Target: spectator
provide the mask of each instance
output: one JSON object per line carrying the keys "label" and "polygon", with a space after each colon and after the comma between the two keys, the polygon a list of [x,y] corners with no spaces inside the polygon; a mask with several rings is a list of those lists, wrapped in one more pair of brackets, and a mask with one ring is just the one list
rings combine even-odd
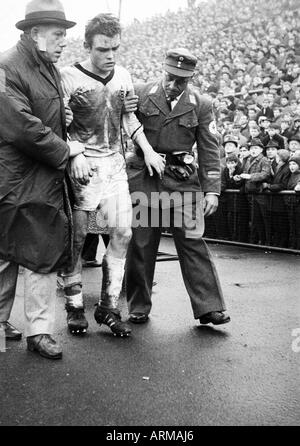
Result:
{"label": "spectator", "polygon": [[265,142],[268,144],[270,140],[275,140],[279,147],[279,149],[285,149],[286,147],[286,142],[283,136],[280,135],[280,127],[279,125],[275,123],[271,123],[268,130],[267,131],[268,137],[265,138]]}
{"label": "spectator", "polygon": [[221,181],[221,187],[222,193],[220,199],[220,204],[223,209],[223,213],[227,218],[227,226],[230,240],[238,240],[238,232],[237,211],[239,208],[238,195],[232,193],[228,194],[223,192],[227,189],[237,189],[239,190],[242,184],[242,179],[238,177],[243,171],[241,164],[237,155],[231,154],[226,157],[226,167],[222,170]]}
{"label": "spectator", "polygon": [[223,159],[222,157],[221,164],[224,168],[226,164],[226,157],[232,154],[238,155],[239,150],[239,146],[238,139],[231,134],[225,135],[223,145],[225,153],[225,157]]}
{"label": "spectator", "polygon": [[285,197],[285,201],[287,205],[290,231],[290,246],[294,246],[298,251],[300,248],[300,196],[298,193],[300,190],[300,151],[299,154],[295,154],[289,161],[289,167],[291,174],[287,185],[287,189],[292,191],[296,191],[296,196],[289,196]]}
{"label": "spectator", "polygon": [[262,102],[262,105],[261,110],[258,114],[257,117],[258,121],[260,117],[266,117],[270,120],[273,120],[274,118],[274,114],[273,110],[270,106],[270,102],[268,98],[264,98]]}
{"label": "spectator", "polygon": [[290,135],[292,136],[296,136],[300,137],[300,117],[299,115],[295,115],[293,119],[293,124],[290,129]]}
{"label": "spectator", "polygon": [[260,194],[263,189],[262,185],[269,180],[271,174],[271,170],[269,162],[263,155],[264,147],[260,139],[253,139],[250,144],[250,157],[248,158],[244,168],[244,172],[240,176],[245,182],[245,191],[249,196],[249,202],[251,207],[253,219],[252,222],[253,224],[251,238],[251,243],[265,244],[269,239],[269,229],[267,225],[266,198],[265,196]]}
{"label": "spectator", "polygon": [[[288,248],[289,236],[289,229],[287,209],[283,196],[277,193],[287,189],[288,181],[290,176],[289,163],[288,163],[290,155],[288,150],[278,150],[278,145],[276,148],[276,163],[272,162],[272,167],[270,181],[263,183],[263,190],[268,193],[274,193],[271,199],[268,200],[268,219],[273,237],[270,243],[274,246],[279,246],[284,248]],[[268,154],[268,150],[274,149],[272,141],[270,141],[267,146],[267,156]]]}
{"label": "spectator", "polygon": [[300,136],[299,136],[296,134],[295,136],[291,136],[288,141],[288,147],[290,151],[291,154],[299,150],[300,150]]}
{"label": "spectator", "polygon": [[271,174],[273,171],[273,169],[276,170],[277,161],[276,160],[276,156],[279,149],[279,145],[276,141],[271,139],[268,143],[266,147],[266,156],[270,163],[271,169]]}

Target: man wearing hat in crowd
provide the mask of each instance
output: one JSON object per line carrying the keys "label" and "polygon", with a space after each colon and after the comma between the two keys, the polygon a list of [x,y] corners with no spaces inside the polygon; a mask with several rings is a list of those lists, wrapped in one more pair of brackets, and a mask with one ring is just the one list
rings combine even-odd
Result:
{"label": "man wearing hat in crowd", "polygon": [[300,135],[295,134],[295,136],[291,136],[288,141],[288,147],[291,153],[292,154],[297,151],[300,150]]}
{"label": "man wearing hat in crowd", "polygon": [[271,167],[269,161],[263,156],[264,146],[259,138],[253,138],[249,144],[250,155],[245,164],[244,171],[240,176],[245,181],[244,192],[248,194],[248,200],[252,211],[251,215],[253,216],[252,227],[251,242],[254,243],[264,244],[269,242],[270,237],[267,217],[266,204],[266,198],[264,195],[260,195],[263,189],[262,185],[269,180],[271,173]]}
{"label": "man wearing hat in crowd", "polygon": [[276,160],[276,156],[279,149],[279,145],[277,141],[271,139],[267,144],[265,148],[266,154],[266,156],[270,163],[271,167],[271,172],[272,170],[272,169],[276,170],[276,164],[277,164]]}
{"label": "man wearing hat in crowd", "polygon": [[288,213],[290,232],[290,242],[291,246],[295,249],[300,250],[300,195],[299,197],[300,189],[300,151],[297,151],[290,157],[289,162],[290,175],[287,186],[287,190],[295,191],[297,195],[288,195],[284,197],[284,199],[288,209]]}
{"label": "man wearing hat in crowd", "polygon": [[[157,174],[150,178],[145,169],[145,165],[141,151],[137,149],[128,159],[128,172],[134,207],[133,236],[128,252],[126,280],[129,311],[129,320],[134,323],[143,323],[147,321],[152,307],[151,297],[156,258],[161,235],[162,227],[171,227],[179,258],[183,277],[191,302],[195,319],[199,319],[202,324],[211,323],[217,325],[229,322],[230,318],[225,312],[225,305],[217,274],[208,249],[202,238],[204,230],[204,218],[216,212],[220,190],[220,156],[217,141],[217,132],[211,103],[207,98],[200,95],[198,89],[189,85],[197,63],[197,58],[184,48],[176,48],[168,51],[165,58],[162,81],[135,86],[139,98],[137,116],[143,125],[146,136],[153,148],[166,159],[165,173],[161,180]],[[196,145],[197,163],[195,157],[194,146]],[[144,217],[138,221],[138,215]]]}
{"label": "man wearing hat in crowd", "polygon": [[23,32],[21,39],[14,48],[1,55],[0,60],[1,79],[0,92],[0,253],[0,321],[7,340],[19,340],[22,334],[9,323],[10,316],[15,296],[19,265],[24,266],[25,331],[28,349],[50,359],[61,359],[62,350],[52,337],[55,317],[56,283],[56,272],[68,264],[71,254],[71,220],[64,176],[69,157],[77,155],[85,150],[81,144],[67,144],[66,128],[70,121],[69,114],[67,122],[60,82],[60,76],[54,64],[58,61],[66,44],[66,29],[73,27],[75,23],[66,19],[63,7],[59,0],[33,0],[27,4],[25,19],[17,23],[16,27]]}
{"label": "man wearing hat in crowd", "polygon": [[262,187],[265,193],[275,193],[272,198],[268,198],[267,204],[268,224],[271,229],[271,245],[286,248],[288,247],[289,231],[287,215],[287,209],[284,201],[284,197],[277,193],[287,189],[287,186],[290,175],[289,166],[288,162],[290,157],[289,151],[284,149],[280,149],[278,144],[275,140],[270,140],[266,147],[267,157],[272,160],[271,165],[271,175],[268,182],[263,182]]}

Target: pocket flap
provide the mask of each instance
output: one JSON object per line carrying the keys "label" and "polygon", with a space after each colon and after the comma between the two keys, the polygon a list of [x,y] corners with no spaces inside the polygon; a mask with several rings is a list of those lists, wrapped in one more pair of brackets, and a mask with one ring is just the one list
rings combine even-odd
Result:
{"label": "pocket flap", "polygon": [[179,118],[179,125],[189,128],[192,128],[197,126],[198,125],[198,121],[197,117],[194,113],[192,114],[189,113],[189,114],[184,115]]}
{"label": "pocket flap", "polygon": [[159,115],[160,111],[159,110],[152,102],[148,101],[140,105],[139,110],[141,113],[147,116],[155,116]]}

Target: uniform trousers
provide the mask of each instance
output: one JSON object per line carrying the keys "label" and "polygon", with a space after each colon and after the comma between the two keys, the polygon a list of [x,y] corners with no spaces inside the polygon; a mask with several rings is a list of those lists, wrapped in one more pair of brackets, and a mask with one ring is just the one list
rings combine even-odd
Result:
{"label": "uniform trousers", "polygon": [[[126,285],[129,313],[138,313],[149,314],[152,306],[151,295],[157,254],[162,231],[166,226],[166,219],[170,222],[170,227],[174,240],[186,289],[189,295],[195,320],[212,311],[225,311],[225,304],[217,273],[209,250],[202,237],[204,230],[203,210],[193,202],[177,208],[169,209],[160,209],[148,208],[149,222],[159,221],[159,225],[150,224],[138,227],[133,223],[133,236],[128,249],[126,272]],[[153,217],[153,213],[160,213],[159,218]]]}
{"label": "uniform trousers", "polygon": [[[33,272],[24,268],[24,302],[25,324],[25,334],[27,337],[42,334],[53,334],[54,329],[55,317],[56,289],[56,277],[57,273],[41,274]],[[7,322],[10,317],[15,297],[19,269],[19,265],[13,262],[8,262],[0,259],[0,322]]]}

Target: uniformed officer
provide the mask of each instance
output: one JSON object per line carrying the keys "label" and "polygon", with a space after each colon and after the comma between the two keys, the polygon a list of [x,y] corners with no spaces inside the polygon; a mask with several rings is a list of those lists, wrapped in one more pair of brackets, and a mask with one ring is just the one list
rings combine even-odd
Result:
{"label": "uniformed officer", "polygon": [[[151,298],[155,264],[162,228],[168,226],[172,231],[186,288],[190,298],[195,319],[199,319],[202,324],[212,323],[217,325],[229,322],[230,318],[225,312],[225,305],[217,274],[208,249],[202,238],[204,231],[204,217],[213,214],[217,209],[220,190],[220,155],[217,139],[217,132],[210,100],[200,95],[199,90],[188,83],[195,71],[197,58],[184,48],[168,50],[165,58],[163,78],[160,82],[136,85],[137,115],[143,125],[147,139],[152,146],[166,161],[164,176],[160,178],[156,173],[152,176],[147,172],[141,151],[137,148],[127,161],[129,182],[132,196],[134,216],[133,223],[133,236],[127,259],[126,278],[129,313],[129,320],[134,323],[147,322],[152,305]],[[134,109],[134,99],[126,101],[127,111]]]}

